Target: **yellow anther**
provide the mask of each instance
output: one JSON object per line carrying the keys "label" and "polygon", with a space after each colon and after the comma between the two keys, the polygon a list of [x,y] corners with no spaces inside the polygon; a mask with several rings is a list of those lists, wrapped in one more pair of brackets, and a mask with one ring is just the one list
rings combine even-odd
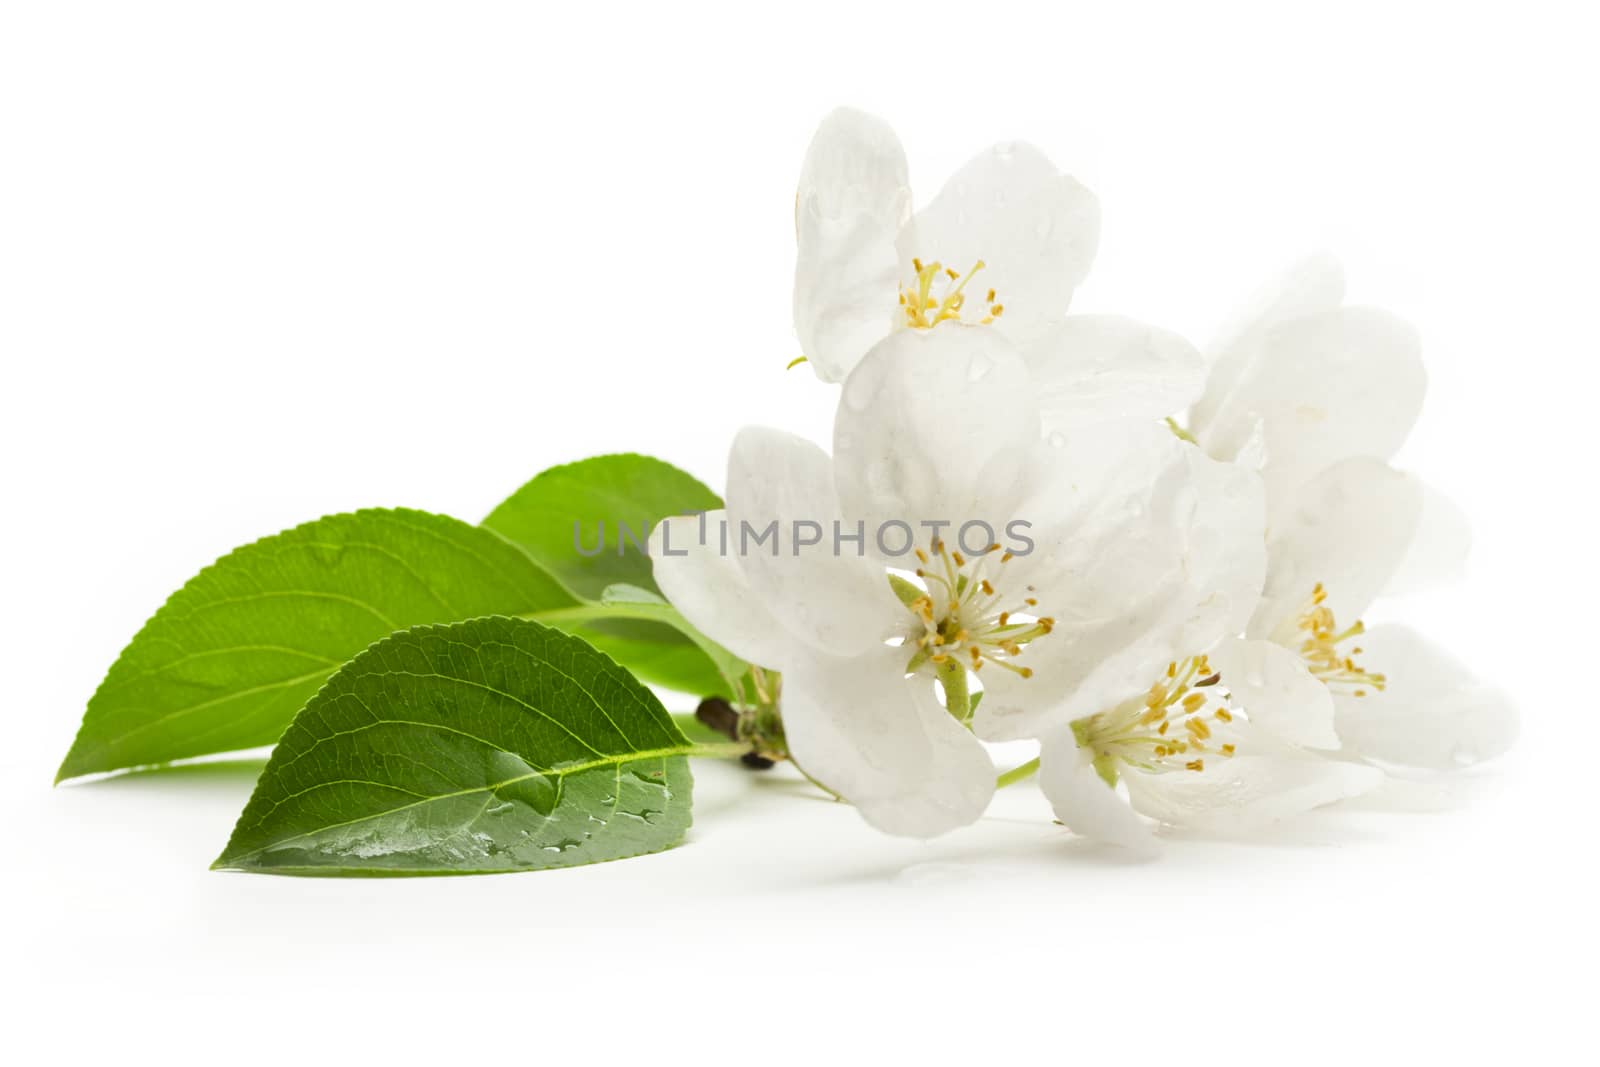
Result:
{"label": "yellow anther", "polygon": [[1230,696],[1225,689],[1208,687],[1220,681],[1202,655],[1170,663],[1163,676],[1142,695],[1073,724],[1080,743],[1093,751],[1096,759],[1108,758],[1134,772],[1159,773],[1182,769],[1197,770],[1204,766],[1198,754],[1221,749],[1223,755],[1232,755],[1235,747],[1225,732],[1213,742],[1214,731],[1226,731],[1236,715],[1226,706]]}
{"label": "yellow anther", "polygon": [[994,663],[1025,678],[1032,678],[1034,669],[1013,662],[1024,655],[1031,642],[1050,633],[1055,623],[1052,619],[1017,620],[1016,612],[1026,612],[1038,602],[1032,597],[1006,610],[998,610],[1005,597],[1002,581],[990,577],[998,572],[989,570],[989,556],[1000,549],[998,542],[987,545],[977,556],[971,558],[936,539],[927,544],[928,551],[916,548],[917,558],[928,565],[913,571],[925,590],[908,604],[916,623],[904,636],[905,645],[921,650],[907,662],[912,671],[931,663],[940,665],[953,660],[977,672],[985,663]]}
{"label": "yellow anther", "polygon": [[1342,631],[1338,629],[1333,612],[1324,603],[1328,593],[1320,581],[1315,586],[1302,612],[1295,622],[1295,630],[1299,637],[1298,651],[1309,670],[1331,688],[1353,690],[1357,696],[1364,695],[1369,688],[1381,691],[1386,687],[1386,678],[1383,674],[1366,670],[1353,658],[1363,650],[1354,646],[1346,652],[1340,650],[1340,645],[1365,632],[1365,625],[1359,620]]}
{"label": "yellow anther", "polygon": [[[965,298],[964,289],[975,274],[987,266],[980,258],[965,275],[938,262],[924,264],[920,258],[913,258],[912,263],[916,280],[899,291],[898,302],[906,318],[906,325],[912,328],[930,329],[944,321],[961,321]],[[980,321],[989,321],[1002,310],[995,302],[996,292],[990,288],[985,303],[990,306],[989,315]],[[933,287],[941,272],[946,280],[943,293],[935,293]]]}

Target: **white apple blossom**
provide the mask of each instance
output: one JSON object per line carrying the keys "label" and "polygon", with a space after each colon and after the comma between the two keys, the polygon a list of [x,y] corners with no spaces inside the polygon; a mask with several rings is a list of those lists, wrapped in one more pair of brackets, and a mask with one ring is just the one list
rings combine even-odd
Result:
{"label": "white apple blossom", "polygon": [[1232,652],[1227,667],[1206,653],[1172,662],[1146,692],[1042,735],[1038,767],[1041,785],[1062,824],[1081,835],[1138,850],[1151,849],[1153,826],[1140,815],[1164,824],[1193,829],[1235,831],[1278,821],[1370,790],[1382,781],[1382,773],[1369,766],[1331,758],[1315,749],[1332,739],[1332,709],[1324,692],[1310,700],[1299,682],[1279,688],[1259,677],[1233,685],[1229,677],[1246,678],[1251,668],[1244,656],[1259,655],[1266,643],[1226,640],[1218,647]]}
{"label": "white apple blossom", "polygon": [[[978,715],[999,736],[1113,705],[1144,689],[1181,650],[1205,648],[1240,628],[1258,595],[1264,569],[1260,483],[1254,472],[1211,460],[1151,418],[1108,420],[1078,433],[1042,433],[1038,398],[1025,360],[1007,335],[990,328],[946,324],[935,330],[899,330],[880,340],[843,385],[836,418],[833,457],[803,440],[767,429],[740,432],[730,454],[725,513],[672,519],[658,527],[651,542],[655,573],[662,590],[690,622],[746,660],[781,671],[786,741],[799,767],[858,807],[868,822],[889,832],[928,837],[977,819],[995,787],[994,767],[967,721],[966,690],[976,680],[985,691]],[[1006,551],[995,532],[1024,520],[1033,550]],[[740,531],[763,530],[776,519],[777,538],[750,548]],[[893,546],[878,540],[883,530],[895,530]]]}
{"label": "white apple blossom", "polygon": [[823,120],[807,152],[796,198],[797,256],[793,314],[803,353],[820,379],[842,382],[867,351],[892,331],[987,323],[1015,346],[1031,372],[1044,430],[1141,413],[1167,416],[1191,403],[1204,387],[1204,367],[1197,351],[1180,337],[1113,315],[1066,315],[1075,289],[1087,274],[1098,242],[1099,205],[1091,191],[1058,170],[1040,150],[1024,143],[1001,144],[981,153],[959,170],[928,205],[913,215],[906,157],[893,131],[881,119],[843,108]]}
{"label": "white apple blossom", "polygon": [[[1247,629],[1249,638],[1273,643],[1294,658],[1260,648],[1223,653],[1252,659],[1257,675],[1302,688],[1295,671],[1323,682],[1336,709],[1336,730],[1346,755],[1387,764],[1442,770],[1468,765],[1506,752],[1517,735],[1517,716],[1507,697],[1408,628],[1392,624],[1366,628],[1359,620],[1382,593],[1422,585],[1457,568],[1469,543],[1464,521],[1448,502],[1387,462],[1405,440],[1420,410],[1425,384],[1417,336],[1408,324],[1381,310],[1343,305],[1343,273],[1335,261],[1319,256],[1300,264],[1259,299],[1255,308],[1216,348],[1206,392],[1190,413],[1188,430],[1210,455],[1259,465],[1267,491],[1269,564],[1263,595]],[[1236,665],[1222,667],[1230,683],[1245,676]]]}
{"label": "white apple blossom", "polygon": [[[1240,640],[1254,598],[1246,567],[1260,564],[1262,508],[1259,484],[1244,467],[1218,462],[1194,487],[1251,526],[1256,541],[1218,545],[1236,561],[1227,578],[1212,577],[1212,589],[1230,604],[1223,626],[1204,639],[1171,645],[1167,661],[1141,662],[1142,674],[1123,674],[1120,696],[1104,688],[1076,694],[1076,699],[1019,708],[985,692],[973,729],[989,741],[1037,737],[1042,745],[1036,765],[1041,786],[1062,823],[1078,834],[1141,851],[1153,846],[1151,820],[1180,827],[1232,831],[1278,821],[1371,790],[1383,775],[1369,766],[1330,758],[1340,741],[1334,729],[1334,703],[1327,689],[1304,669],[1297,655],[1268,640]],[[1192,543],[1191,558],[1204,550]]]}

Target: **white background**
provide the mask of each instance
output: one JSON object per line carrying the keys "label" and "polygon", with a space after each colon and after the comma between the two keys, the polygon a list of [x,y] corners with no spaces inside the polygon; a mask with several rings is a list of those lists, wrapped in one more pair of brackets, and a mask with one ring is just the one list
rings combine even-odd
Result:
{"label": "white background", "polygon": [[[1035,1061],[1566,1058],[1588,1019],[1595,943],[1589,777],[1595,764],[1594,489],[1597,265],[1594,36],[1578,5],[1300,5],[852,3],[688,5],[19,4],[0,15],[0,452],[4,465],[3,965],[1,1042],[67,1061],[92,1054],[314,1062],[335,1052],[548,1061],[558,1055],[836,1062],[987,1057]],[[886,115],[903,134],[921,200],[966,156],[996,139],[1032,139],[1103,198],[1102,253],[1075,307],[1129,313],[1203,340],[1276,268],[1317,247],[1343,255],[1355,300],[1400,310],[1422,329],[1432,381],[1423,421],[1401,457],[1475,517],[1477,546],[1465,586],[1389,605],[1519,694],[1525,736],[1513,756],[1450,789],[1400,790],[1250,844],[1176,840],[1155,863],[1131,863],[1067,838],[1029,788],[1005,797],[985,822],[929,844],[888,839],[788,779],[705,765],[690,845],[662,856],[567,871],[460,880],[303,880],[208,873],[260,764],[50,788],[50,777],[104,668],[171,590],[228,548],[330,511],[403,504],[476,519],[538,469],[592,453],[638,448],[721,484],[725,447],[739,424],[759,420],[826,438],[832,392],[788,361],[793,180],[815,122],[845,101]]]}

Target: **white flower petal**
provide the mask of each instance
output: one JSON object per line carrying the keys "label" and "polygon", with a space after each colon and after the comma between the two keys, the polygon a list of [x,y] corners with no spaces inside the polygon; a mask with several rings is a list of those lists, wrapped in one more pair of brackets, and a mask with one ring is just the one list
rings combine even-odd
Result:
{"label": "white flower petal", "polygon": [[1034,670],[1027,680],[984,670],[986,694],[975,721],[979,734],[995,740],[1037,736],[1048,721],[1097,713],[1147,689],[1171,663],[1211,648],[1220,638],[1241,628],[1258,599],[1266,562],[1260,480],[1253,472],[1212,460],[1155,422],[1109,423],[1041,447],[1047,474],[1018,512],[1033,523],[1034,553],[1011,560],[994,584],[1009,595],[1017,584],[1034,587],[1040,613],[1054,619],[1054,631],[1029,644],[1019,662]]}
{"label": "white flower petal", "polygon": [[1237,456],[1259,421],[1265,444],[1266,463],[1264,470],[1270,507],[1330,464],[1354,455],[1386,460],[1400,447],[1419,413],[1426,382],[1416,332],[1404,321],[1376,309],[1348,307],[1283,322],[1247,339],[1242,367],[1215,378],[1191,415],[1189,428],[1209,454],[1221,457]]}
{"label": "white flower petal", "polygon": [[654,578],[672,605],[696,628],[747,662],[779,670],[794,653],[795,642],[760,598],[755,595],[736,559],[718,550],[718,540],[726,512],[716,511],[700,516],[673,517],[655,525],[651,535],[650,552]]}
{"label": "white flower petal", "polygon": [[887,647],[854,659],[810,657],[785,669],[783,683],[785,737],[798,766],[855,805],[870,824],[887,833],[929,838],[975,821],[986,808],[995,788],[995,768],[983,745],[936,702],[932,680],[904,677],[905,651]]}
{"label": "white flower petal", "polygon": [[1152,827],[1137,815],[1117,790],[1107,785],[1093,768],[1092,753],[1077,744],[1070,728],[1060,728],[1041,741],[1039,783],[1060,822],[1076,834],[1141,852],[1149,852],[1155,848]]}
{"label": "white flower petal", "polygon": [[1342,265],[1328,253],[1317,253],[1293,265],[1254,294],[1246,309],[1208,348],[1208,359],[1213,365],[1212,383],[1214,395],[1219,396],[1231,391],[1239,375],[1250,363],[1250,341],[1261,333],[1283,322],[1338,308],[1343,300],[1345,288]]}
{"label": "white flower petal", "polygon": [[[728,551],[736,556],[755,596],[765,602],[788,630],[816,648],[837,655],[855,655],[879,645],[906,619],[905,609],[893,595],[881,565],[850,550],[834,552],[834,524],[840,519],[829,458],[817,445],[780,431],[751,427],[739,432],[731,449],[727,482]],[[818,537],[816,545],[800,543]]]}
{"label": "white flower petal", "polygon": [[[1030,452],[1039,439],[1039,424],[1026,366],[1013,346],[989,327],[946,324],[932,330],[901,330],[879,344],[857,368],[841,391],[834,432],[835,478],[844,515],[867,522],[869,541],[882,523],[909,523],[923,545],[931,538],[919,528],[922,522],[1004,521],[1010,519]],[[943,535],[954,545],[954,527]]]}
{"label": "white flower petal", "polygon": [[1472,540],[1470,525],[1465,515],[1450,499],[1423,483],[1420,512],[1408,550],[1383,591],[1385,595],[1401,595],[1433,588],[1459,579],[1464,571]]}
{"label": "white flower petal", "polygon": [[1338,732],[1348,752],[1359,757],[1400,765],[1445,770],[1467,766],[1499,756],[1513,746],[1519,731],[1518,715],[1505,693],[1476,679],[1465,666],[1406,626],[1376,625],[1360,638],[1362,666],[1388,676],[1384,691],[1368,690],[1365,697],[1342,694],[1336,696]]}
{"label": "white flower petal", "polygon": [[1414,539],[1422,497],[1421,483],[1375,459],[1352,458],[1331,466],[1302,487],[1271,514],[1268,542],[1269,562],[1265,589],[1249,628],[1250,636],[1274,638],[1287,644],[1293,633],[1293,625],[1319,582],[1326,588],[1328,606],[1344,626],[1356,621],[1387,586]]}
{"label": "white flower petal", "polygon": [[825,381],[842,381],[853,366],[894,325],[899,281],[895,239],[910,215],[911,200],[905,155],[892,130],[878,118],[842,108],[824,119],[807,151],[796,199],[797,256],[794,295],[794,318],[802,349],[815,373]]}
{"label": "white flower petal", "polygon": [[[1259,473],[1266,465],[1266,450],[1263,427],[1260,419],[1252,419],[1249,433],[1242,444],[1231,457],[1231,462]],[[1220,460],[1229,461],[1230,457],[1208,453]]]}
{"label": "white flower petal", "polygon": [[997,145],[975,157],[951,177],[941,192],[903,231],[899,242],[902,275],[913,279],[912,258],[941,263],[964,274],[980,259],[986,265],[974,282],[974,299],[992,287],[1005,312],[995,323],[1019,340],[1067,312],[1073,291],[1088,273],[1099,239],[1099,208],[1096,196],[1072,178],[1061,174],[1039,150],[1023,143]]}
{"label": "white flower petal", "polygon": [[1178,335],[1114,315],[1082,315],[1065,317],[1028,340],[1021,350],[1034,380],[1045,432],[1122,417],[1160,418],[1182,411],[1202,393],[1206,380],[1205,364],[1195,347]]}
{"label": "white flower petal", "polygon": [[1367,765],[1323,757],[1276,742],[1268,736],[1252,730],[1251,743],[1231,758],[1206,758],[1204,771],[1178,770],[1154,774],[1131,770],[1122,775],[1134,808],[1142,814],[1174,826],[1221,831],[1249,829],[1287,819],[1322,806],[1365,793],[1383,783],[1384,773]]}
{"label": "white flower petal", "polygon": [[1341,746],[1334,724],[1334,700],[1327,686],[1310,673],[1299,655],[1273,642],[1227,638],[1209,653],[1209,663],[1221,674],[1222,684],[1231,694],[1233,705],[1247,713],[1251,727],[1265,730],[1282,740],[1301,747],[1332,750]]}

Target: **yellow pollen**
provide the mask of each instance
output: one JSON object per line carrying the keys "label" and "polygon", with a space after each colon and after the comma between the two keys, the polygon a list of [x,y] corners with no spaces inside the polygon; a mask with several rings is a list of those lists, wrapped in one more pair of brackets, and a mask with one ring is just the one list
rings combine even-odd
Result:
{"label": "yellow pollen", "polygon": [[1358,645],[1342,652],[1340,646],[1365,632],[1365,625],[1359,620],[1343,630],[1338,629],[1333,611],[1324,604],[1328,594],[1320,581],[1315,586],[1294,626],[1299,643],[1297,650],[1311,672],[1331,688],[1354,692],[1358,696],[1364,696],[1369,688],[1381,691],[1385,689],[1387,680],[1383,674],[1366,670],[1353,657],[1363,651]]}
{"label": "yellow pollen", "polygon": [[907,605],[915,621],[902,638],[910,656],[906,668],[913,673],[928,664],[942,665],[953,660],[975,672],[988,663],[995,663],[1025,679],[1033,676],[1035,668],[1014,662],[1025,654],[1031,642],[1049,634],[1054,629],[1054,619],[1033,617],[1034,596],[1008,606],[1003,583],[990,557],[1001,546],[993,543],[971,559],[935,538],[924,548],[916,548],[916,557],[926,565],[913,571],[924,591]]}
{"label": "yellow pollen", "polygon": [[[944,321],[961,321],[966,299],[965,288],[972,278],[987,266],[981,258],[964,274],[937,261],[925,264],[919,257],[911,260],[916,279],[900,291],[898,301],[909,328],[930,329]],[[984,302],[988,309],[987,314],[976,320],[966,321],[989,322],[1003,313],[1003,306],[997,303],[995,289],[989,289]],[[934,293],[934,285],[942,273],[945,280],[943,292]]]}
{"label": "yellow pollen", "polygon": [[[1219,752],[1222,758],[1232,757],[1236,750],[1232,732],[1235,713],[1227,706],[1231,697],[1202,655],[1169,664],[1162,677],[1146,693],[1072,724],[1079,744],[1091,750],[1096,760],[1108,759],[1122,770],[1159,774],[1174,771],[1203,769],[1201,753]],[[1217,731],[1223,735],[1212,740]]]}

